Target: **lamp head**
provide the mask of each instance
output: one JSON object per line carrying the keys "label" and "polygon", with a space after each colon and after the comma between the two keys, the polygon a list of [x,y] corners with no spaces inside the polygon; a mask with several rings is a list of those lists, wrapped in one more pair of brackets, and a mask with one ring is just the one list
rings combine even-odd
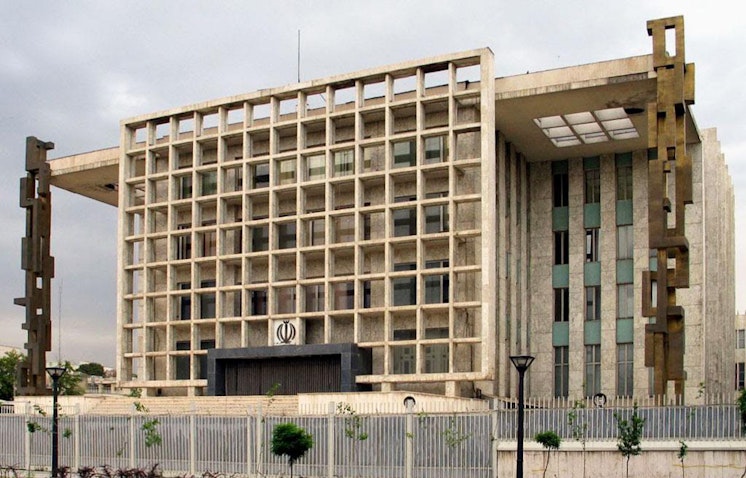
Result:
{"label": "lamp head", "polygon": [[51,367],[47,367],[46,370],[48,374],[52,380],[57,380],[63,376],[67,370],[63,367],[58,366],[54,367],[55,366]]}
{"label": "lamp head", "polygon": [[534,356],[526,355],[520,355],[516,356],[510,356],[511,361],[515,367],[519,372],[523,372],[529,368],[535,358]]}

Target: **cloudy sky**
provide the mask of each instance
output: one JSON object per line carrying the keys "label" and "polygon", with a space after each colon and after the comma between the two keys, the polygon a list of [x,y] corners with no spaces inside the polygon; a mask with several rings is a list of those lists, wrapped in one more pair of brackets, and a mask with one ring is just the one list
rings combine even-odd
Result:
{"label": "cloudy sky", "polygon": [[[488,46],[495,52],[496,75],[502,76],[644,54],[652,51],[645,24],[648,19],[684,14],[686,26],[687,60],[697,64],[695,117],[700,127],[716,126],[736,188],[736,222],[741,232],[746,225],[741,217],[746,198],[746,126],[744,82],[746,75],[746,21],[735,1],[638,1],[614,2],[568,0],[482,1],[191,1],[0,1],[0,162],[6,173],[0,176],[0,344],[23,347],[23,309],[12,304],[13,298],[23,295],[23,275],[20,269],[20,239],[24,232],[24,212],[18,205],[18,178],[24,175],[25,136],[33,135],[57,145],[50,158],[118,145],[120,118],[296,82],[297,29],[302,31],[301,79],[308,80],[411,59]],[[54,189],[52,250],[57,264],[53,295],[54,343],[51,359],[57,360],[60,330],[63,359],[98,361],[113,367],[115,354],[115,322],[116,210],[58,189]],[[746,309],[744,255],[737,258],[737,308]],[[746,234],[737,236],[737,250],[746,248]]]}

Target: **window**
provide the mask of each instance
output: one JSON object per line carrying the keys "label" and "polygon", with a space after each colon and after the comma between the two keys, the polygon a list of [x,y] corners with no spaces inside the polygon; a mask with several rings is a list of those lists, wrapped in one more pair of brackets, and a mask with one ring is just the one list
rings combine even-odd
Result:
{"label": "window", "polygon": [[[448,344],[433,344],[424,346],[424,373],[448,373],[448,354],[449,348]],[[425,339],[447,339],[449,335],[448,327],[439,327],[437,328],[428,328],[425,332]]]}
{"label": "window", "polygon": [[355,226],[354,215],[345,215],[343,216],[336,216],[333,218],[334,234],[335,243],[353,242],[355,238]]}
{"label": "window", "polygon": [[569,376],[569,346],[559,346],[554,348],[554,397],[568,397],[569,387],[568,388]]}
{"label": "window", "polygon": [[586,306],[585,311],[585,320],[589,321],[600,320],[601,314],[601,287],[599,286],[585,287]]}
{"label": "window", "polygon": [[179,184],[179,199],[186,199],[192,197],[192,175],[182,176],[178,178]]}
{"label": "window", "polygon": [[600,202],[600,169],[589,169],[585,171],[585,203],[588,204],[596,203]]}
{"label": "window", "polygon": [[295,312],[296,292],[295,287],[284,287],[280,288],[277,288],[275,296],[277,305],[276,309],[278,314],[290,314]]}
{"label": "window", "polygon": [[[216,242],[217,233],[214,229],[209,231],[205,231],[201,233],[202,239],[202,257],[208,257],[215,256],[217,251]],[[205,226],[213,226],[217,223],[213,220],[208,221],[204,221],[202,225]]]}
{"label": "window", "polygon": [[217,171],[209,171],[201,174],[201,192],[203,196],[209,195],[213,195],[217,193]]}
{"label": "window", "polygon": [[[179,320],[191,320],[191,295],[188,293],[184,295],[180,295],[178,299],[179,303]],[[191,284],[188,282],[184,282],[182,283],[178,283],[177,286],[179,290],[187,290],[187,291],[191,289]]]}
{"label": "window", "polygon": [[370,240],[371,238],[371,224],[372,220],[371,215],[370,213],[364,213],[363,216],[363,240]]}
{"label": "window", "polygon": [[[207,379],[207,354],[205,353],[197,356],[198,360],[197,364],[199,368],[198,371],[198,378],[203,380]],[[215,348],[215,340],[201,340],[200,343],[200,350],[206,350]]]}
{"label": "window", "polygon": [[[188,234],[177,236],[177,242],[176,259],[179,260],[187,259],[191,258],[192,241],[192,237],[191,233],[186,233]],[[192,226],[189,224],[181,224],[177,226],[177,230],[187,230]]]}
{"label": "window", "polygon": [[585,364],[585,396],[590,398],[601,391],[601,345],[586,345]]}
{"label": "window", "polygon": [[569,250],[568,231],[554,231],[554,264],[559,265],[568,264],[569,256]]}
{"label": "window", "polygon": [[363,284],[363,308],[370,308],[371,306],[371,292],[372,288],[371,285],[371,281],[364,281]]}
{"label": "window", "polygon": [[277,225],[278,239],[278,249],[285,249],[292,248],[296,247],[296,222],[289,222],[287,223],[282,223]]}
{"label": "window", "polygon": [[586,229],[586,231],[585,262],[595,262],[599,261],[599,228]]}
{"label": "window", "polygon": [[350,175],[354,173],[354,153],[352,149],[348,150],[334,152],[334,176],[338,177]]}
{"label": "window", "polygon": [[746,348],[746,329],[739,329],[735,332],[737,332],[736,337],[736,349],[742,349]]}
{"label": "window", "polygon": [[554,288],[554,322],[567,322],[569,319],[569,288]]}
{"label": "window", "polygon": [[[415,362],[416,358],[415,349],[415,345],[409,345],[405,346],[397,346],[392,348],[393,352],[393,374],[410,374],[416,372]],[[416,331],[413,329],[407,329],[403,330],[394,330],[393,337],[394,341],[412,340],[416,340]]]}
{"label": "window", "polygon": [[736,390],[740,390],[746,388],[746,363],[742,362],[739,362],[735,364],[736,366],[736,371],[735,384]]}
{"label": "window", "polygon": [[268,250],[269,240],[269,230],[267,225],[262,226],[256,226],[251,228],[252,246],[252,252],[264,251]]}
{"label": "window", "polygon": [[430,164],[443,162],[447,161],[448,150],[447,149],[447,136],[438,136],[436,137],[431,137],[425,138],[425,164]]}
{"label": "window", "polygon": [[343,282],[334,284],[334,310],[346,310],[354,308],[354,282]]}
{"label": "window", "polygon": [[617,260],[628,259],[633,259],[633,235],[634,231],[632,225],[617,226]]}
{"label": "window", "polygon": [[568,206],[568,173],[561,173],[559,174],[553,174],[553,207],[564,207]]}
{"label": "window", "polygon": [[252,290],[251,293],[251,315],[254,316],[263,315],[267,315],[267,294],[266,290]]}
{"label": "window", "polygon": [[[200,318],[205,319],[216,318],[216,310],[215,291],[210,292],[204,292],[200,293]],[[215,280],[205,280],[200,283],[200,288],[214,288],[216,284]]]}
{"label": "window", "polygon": [[416,235],[416,223],[417,215],[416,208],[406,208],[404,209],[395,209],[392,213],[394,224],[394,237],[399,237],[412,235]]}
{"label": "window", "polygon": [[429,234],[445,232],[449,231],[449,226],[448,205],[444,204],[444,205],[427,206],[424,208],[425,216],[425,232]]}
{"label": "window", "polygon": [[[393,306],[402,306],[415,305],[417,301],[416,296],[416,276],[410,276],[408,277],[399,277],[392,279],[393,293]],[[401,263],[394,265],[394,270],[395,272],[416,270],[416,263]]]}
{"label": "window", "polygon": [[380,171],[384,169],[385,157],[384,150],[385,152],[384,145],[373,145],[363,148],[363,168],[364,172]]}
{"label": "window", "polygon": [[306,157],[306,162],[307,180],[315,180],[324,179],[326,175],[325,173],[326,159],[325,155],[321,154]]}
{"label": "window", "polygon": [[617,172],[617,200],[631,200],[633,194],[632,185],[633,187],[632,178],[632,165],[627,166],[618,166],[616,170]]}
{"label": "window", "polygon": [[296,182],[296,159],[286,159],[278,162],[278,184],[281,185],[287,184],[291,184]]}
{"label": "window", "polygon": [[305,312],[320,312],[324,311],[324,284],[316,284],[314,285],[308,285],[304,287],[305,291]]}
{"label": "window", "polygon": [[394,156],[394,168],[404,167],[408,167],[416,165],[416,148],[414,139],[409,141],[399,142],[393,144]]}
{"label": "window", "polygon": [[[449,303],[449,277],[448,272],[444,274],[434,275],[429,275],[424,277],[425,289],[425,303],[431,304],[438,303]],[[448,267],[448,260],[437,260],[435,261],[427,261],[425,267],[429,269],[434,268],[444,268]]]}
{"label": "window", "polygon": [[616,394],[620,397],[631,397],[633,394],[633,367],[634,359],[633,354],[634,348],[632,343],[625,343],[621,344],[617,344],[617,387]]}
{"label": "window", "polygon": [[[190,359],[189,355],[179,355],[174,358],[175,366],[175,380],[190,380]],[[191,347],[190,341],[176,341],[176,351],[189,351]]]}
{"label": "window", "polygon": [[312,246],[323,245],[325,242],[325,220],[322,218],[318,219],[315,219],[308,221],[308,245]]}
{"label": "window", "polygon": [[253,181],[252,185],[254,189],[257,189],[269,187],[269,181],[270,169],[268,163],[260,163],[252,166],[253,172]]}
{"label": "window", "polygon": [[633,284],[617,284],[617,318],[633,318],[634,314],[634,288]]}

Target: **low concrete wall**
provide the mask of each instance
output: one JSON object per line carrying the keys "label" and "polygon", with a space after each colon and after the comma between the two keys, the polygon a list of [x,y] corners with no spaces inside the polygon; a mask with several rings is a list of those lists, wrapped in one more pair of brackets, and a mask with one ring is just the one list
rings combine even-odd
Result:
{"label": "low concrete wall", "polygon": [[[688,448],[682,476],[682,465],[678,458],[680,442],[650,442],[642,441],[642,454],[629,458],[629,476],[651,478],[667,477],[680,478],[739,478],[746,468],[746,442],[734,441],[686,442]],[[625,477],[626,460],[617,449],[615,442],[603,442],[587,443],[584,464],[582,448],[578,442],[562,442],[560,451],[552,451],[546,476],[566,478],[590,478]],[[526,441],[524,447],[524,477],[542,477],[546,455],[540,445],[532,441]],[[516,459],[515,442],[498,444],[497,477],[502,478],[511,478],[515,477]]]}
{"label": "low concrete wall", "polygon": [[357,414],[402,414],[406,412],[404,400],[408,395],[415,399],[414,413],[443,413],[484,412],[489,411],[489,401],[473,399],[400,391],[393,392],[380,392],[305,394],[298,394],[299,415],[324,415],[329,412],[329,402],[348,404]]}

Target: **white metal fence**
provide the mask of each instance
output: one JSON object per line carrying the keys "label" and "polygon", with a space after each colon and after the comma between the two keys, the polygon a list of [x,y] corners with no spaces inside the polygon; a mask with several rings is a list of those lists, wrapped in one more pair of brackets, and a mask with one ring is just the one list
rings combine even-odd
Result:
{"label": "white metal fence", "polygon": [[[123,416],[64,414],[60,419],[60,464],[75,470],[82,466],[109,466],[113,468],[148,468],[156,463],[171,474],[201,474],[207,471],[229,475],[277,475],[286,472],[286,462],[270,453],[271,432],[276,424],[292,421],[313,435],[314,447],[295,466],[298,476],[339,476],[429,478],[492,477],[498,443],[503,448],[514,441],[516,426],[516,410],[510,407],[475,413],[439,414],[413,413],[394,415],[362,415],[331,403],[326,416],[264,416],[259,408],[242,416],[221,417],[200,415],[170,416],[135,413]],[[739,411],[735,405],[692,406],[639,408],[638,413],[645,419],[644,440],[730,440],[742,438]],[[51,447],[51,415],[37,411],[24,415],[0,414],[0,466],[31,470],[49,469]],[[626,418],[632,413],[632,408],[527,408],[525,426],[527,440],[540,431],[553,430],[566,440],[573,440],[573,430],[568,421],[569,412],[575,413],[575,420],[588,441],[613,441],[617,439],[615,413]],[[160,444],[146,446],[145,424],[155,424],[156,433],[163,439]]]}

